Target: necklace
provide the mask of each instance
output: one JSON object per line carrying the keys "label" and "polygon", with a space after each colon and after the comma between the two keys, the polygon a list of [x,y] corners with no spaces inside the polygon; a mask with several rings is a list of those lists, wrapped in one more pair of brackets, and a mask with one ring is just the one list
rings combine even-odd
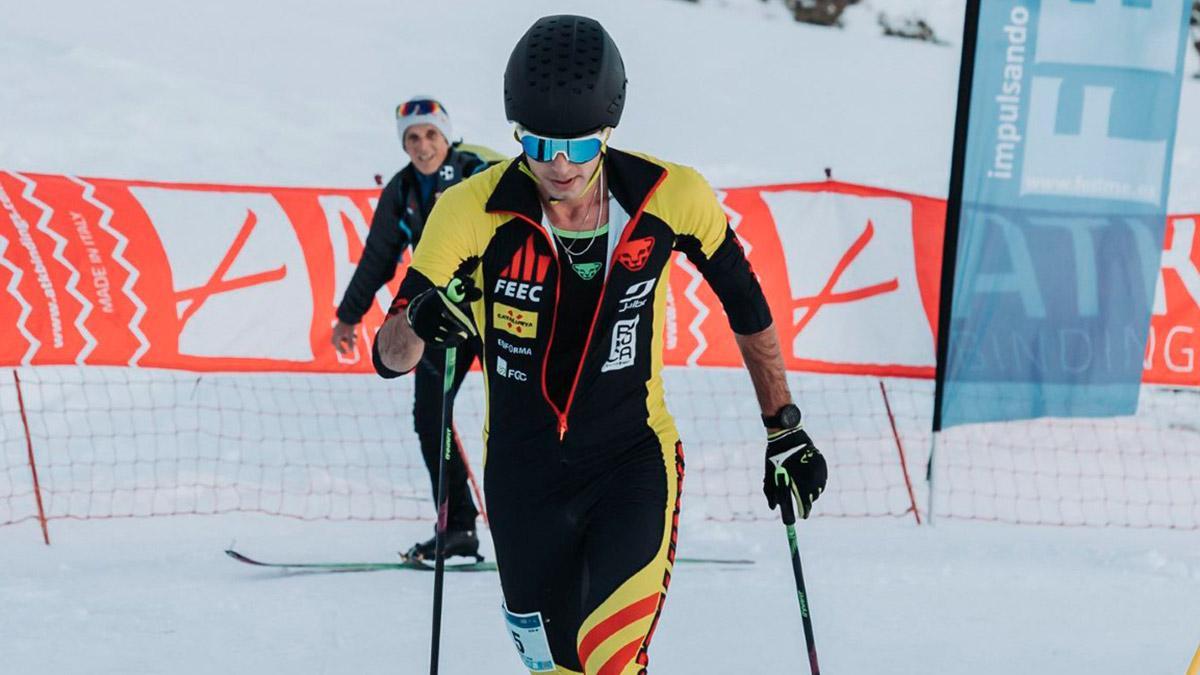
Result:
{"label": "necklace", "polygon": [[[596,190],[596,221],[586,245],[578,251],[572,250],[564,241],[552,225],[550,229],[556,240],[566,254],[570,263],[574,266],[576,257],[581,256],[587,252],[598,238],[601,230],[600,223],[603,212],[603,197],[605,193],[604,184],[604,177],[601,173]],[[589,200],[588,210],[583,218],[584,222],[588,221],[594,204]]]}

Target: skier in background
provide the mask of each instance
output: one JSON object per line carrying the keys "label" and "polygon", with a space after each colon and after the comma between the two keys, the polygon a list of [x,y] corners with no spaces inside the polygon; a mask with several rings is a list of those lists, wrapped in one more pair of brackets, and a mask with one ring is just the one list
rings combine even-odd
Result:
{"label": "skier in background", "polygon": [[[468,151],[455,138],[447,111],[438,100],[419,96],[399,105],[396,111],[397,127],[404,149],[411,160],[383,188],[359,263],[339,305],[331,343],[343,356],[355,350],[357,326],[375,298],[376,292],[393,278],[404,251],[419,244],[427,217],[443,191],[488,166],[488,149],[473,145]],[[441,415],[444,354],[434,348],[420,361],[415,378],[413,421],[436,500],[441,434]],[[474,528],[478,512],[470,491],[461,446],[455,434],[458,452],[452,454],[448,467],[449,505],[445,555],[478,556],[478,539]],[[479,348],[473,341],[457,346],[459,368],[452,388],[455,395]],[[434,559],[434,538],[413,545],[403,556],[412,559]]]}

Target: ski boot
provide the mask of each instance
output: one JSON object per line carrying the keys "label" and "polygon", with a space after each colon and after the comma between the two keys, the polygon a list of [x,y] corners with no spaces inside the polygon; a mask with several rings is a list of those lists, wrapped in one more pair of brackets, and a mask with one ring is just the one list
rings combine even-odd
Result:
{"label": "ski boot", "polygon": [[[475,530],[459,530],[445,532],[442,548],[444,558],[448,559],[456,556],[473,557],[477,563],[484,560],[483,556],[478,553],[479,541]],[[401,554],[402,559],[406,561],[420,562],[424,561],[433,562],[435,558],[436,536],[425,541],[415,544],[406,552]]]}

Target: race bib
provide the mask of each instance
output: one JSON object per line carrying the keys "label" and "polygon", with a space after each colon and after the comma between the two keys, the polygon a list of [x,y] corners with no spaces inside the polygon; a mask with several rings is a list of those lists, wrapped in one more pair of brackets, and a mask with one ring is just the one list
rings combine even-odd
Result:
{"label": "race bib", "polygon": [[502,604],[502,608],[511,638],[525,666],[530,670],[536,672],[554,671],[555,667],[540,612],[517,614],[508,611],[507,606]]}

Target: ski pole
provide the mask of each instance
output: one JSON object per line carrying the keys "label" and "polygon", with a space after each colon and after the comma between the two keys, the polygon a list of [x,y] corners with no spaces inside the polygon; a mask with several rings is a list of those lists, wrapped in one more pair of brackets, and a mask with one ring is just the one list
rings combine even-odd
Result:
{"label": "ski pole", "polygon": [[[448,516],[447,465],[453,445],[453,432],[450,420],[450,412],[452,405],[452,394],[456,365],[456,347],[448,347],[445,351],[445,362],[442,397],[441,420],[442,439],[438,465],[437,518],[435,530],[435,562],[433,608],[430,660],[430,675],[437,675],[439,662],[441,622],[445,564],[443,546]],[[461,303],[466,296],[460,279],[454,277],[446,287],[445,293],[452,302]]]}
{"label": "ski pole", "polygon": [[776,471],[776,483],[781,494],[779,501],[781,517],[786,528],[797,595],[800,607],[811,675],[819,675],[820,671],[817,658],[812,623],[803,575],[795,528],[795,511],[792,492],[786,472],[780,466]]}

